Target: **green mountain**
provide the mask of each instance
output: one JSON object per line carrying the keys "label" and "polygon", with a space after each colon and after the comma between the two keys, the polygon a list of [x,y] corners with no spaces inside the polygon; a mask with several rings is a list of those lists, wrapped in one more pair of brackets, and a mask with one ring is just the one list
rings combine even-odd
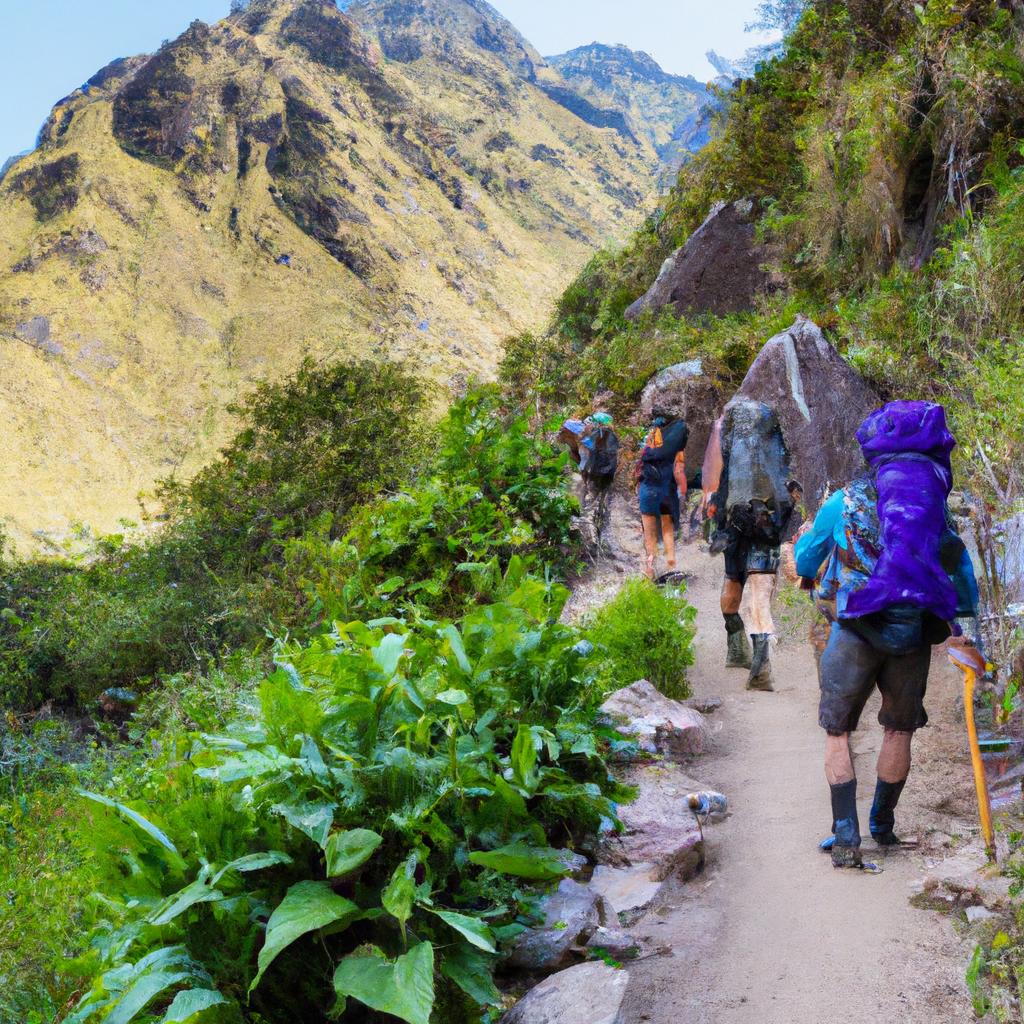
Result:
{"label": "green mountain", "polygon": [[548,59],[581,97],[600,107],[622,110],[632,130],[649,141],[656,149],[667,173],[675,173],[681,164],[708,141],[709,119],[706,109],[717,102],[709,87],[690,76],[667,74],[651,56],[620,45],[608,46],[596,42]]}
{"label": "green mountain", "polygon": [[0,521],[21,542],[35,530],[60,539],[75,520],[108,532],[121,517],[139,518],[138,496],[171,471],[187,475],[204,462],[233,428],[225,406],[262,379],[279,377],[307,354],[325,360],[347,353],[411,359],[441,383],[494,372],[502,337],[531,323],[597,245],[614,240],[642,218],[656,156],[645,141],[596,117],[582,118],[560,100],[561,79],[507,22],[484,4],[468,2],[361,4],[345,15],[331,0],[253,0],[214,26],[196,23],[154,55],[116,60],[55,106],[36,151],[10,168],[0,185],[0,347],[7,369],[0,387],[0,415],[9,442],[0,491]]}
{"label": "green mountain", "polygon": [[[763,343],[803,314],[815,320],[882,397],[928,397],[948,405],[957,435],[960,481],[1007,511],[1024,497],[1020,458],[1024,448],[1024,306],[1021,285],[1024,275],[1024,20],[1016,7],[988,0],[959,4],[839,4],[821,1],[809,3],[781,53],[725,97],[721,125],[713,140],[685,165],[661,208],[625,247],[600,252],[562,297],[549,333],[539,344],[527,336],[511,346],[507,374],[525,366],[555,394],[584,402],[598,389],[610,388],[631,403],[655,370],[697,356],[726,385],[737,386]],[[625,315],[718,204],[739,202],[754,213],[756,242],[772,254],[772,287],[740,311],[720,316],[699,308],[679,317],[673,307],[651,308],[631,322]],[[690,247],[686,272],[728,290],[729,265],[693,265]]]}

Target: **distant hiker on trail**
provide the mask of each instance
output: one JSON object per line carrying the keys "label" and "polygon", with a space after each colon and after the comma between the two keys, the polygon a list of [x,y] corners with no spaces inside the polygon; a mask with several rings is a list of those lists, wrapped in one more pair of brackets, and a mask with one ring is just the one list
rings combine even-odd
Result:
{"label": "distant hiker on trail", "polygon": [[876,684],[883,698],[878,720],[885,730],[869,822],[870,834],[881,847],[901,844],[894,832],[895,810],[910,771],[912,733],[928,722],[924,704],[932,646],[946,641],[967,646],[963,618],[968,638],[976,635],[978,589],[970,557],[956,531],[946,504],[952,485],[950,454],[956,442],[947,429],[943,407],[929,402],[896,401],[871,414],[856,433],[870,470],[825,502],[809,530],[796,542],[796,572],[810,582],[826,562],[814,599],[832,623],[829,642],[821,658],[819,720],[826,733],[825,769],[832,800],[833,835],[822,843],[836,867],[863,867],[856,796],[857,782],[848,740]]}
{"label": "distant hiker on trail", "polygon": [[563,424],[556,438],[558,443],[566,445],[576,469],[581,470],[584,456],[581,450],[581,443],[586,430],[586,425],[582,420],[574,419],[567,419]]}
{"label": "distant hiker on trail", "polygon": [[581,472],[584,484],[584,505],[588,503],[591,497],[597,497],[599,515],[603,514],[607,497],[615,478],[618,464],[619,439],[612,427],[613,419],[608,412],[596,412],[588,419],[588,425],[581,442],[581,453],[586,452],[581,461]]}
{"label": "distant hiker on trail", "polygon": [[[763,403],[744,398],[731,401],[723,417],[715,424],[706,454],[703,472],[705,514],[716,524],[710,551],[724,554],[725,575],[720,601],[727,635],[726,667],[749,668],[748,689],[773,691],[769,644],[775,629],[771,607],[780,560],[780,545],[799,496],[799,486],[790,480],[789,456],[776,413]],[[744,589],[749,586],[751,602],[751,647],[740,611]]]}
{"label": "distant hiker on trail", "polygon": [[645,572],[649,579],[654,579],[660,532],[669,571],[676,569],[675,536],[680,524],[681,511],[687,492],[684,451],[690,431],[684,421],[669,410],[656,407],[653,411],[652,424],[637,466],[637,481],[646,557]]}

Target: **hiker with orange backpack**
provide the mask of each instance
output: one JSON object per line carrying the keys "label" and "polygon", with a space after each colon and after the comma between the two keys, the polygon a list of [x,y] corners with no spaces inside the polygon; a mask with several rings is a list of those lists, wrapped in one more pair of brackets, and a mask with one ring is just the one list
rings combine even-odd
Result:
{"label": "hiker with orange backpack", "polygon": [[815,601],[832,623],[828,645],[821,657],[819,721],[826,732],[825,771],[832,803],[833,834],[821,844],[837,867],[864,868],[857,804],[857,779],[848,741],[876,684],[883,698],[878,718],[884,730],[869,824],[871,835],[881,847],[900,846],[895,830],[895,811],[910,771],[912,734],[928,722],[924,702],[933,645],[945,642],[967,646],[977,641],[978,586],[969,554],[957,532],[946,503],[952,487],[950,454],[955,444],[940,405],[918,401],[894,401],[869,416],[856,434],[870,470],[833,496],[822,507],[809,530],[796,542],[796,572],[815,588]]}
{"label": "hiker with orange backpack", "polygon": [[645,572],[649,579],[654,579],[660,533],[669,572],[676,569],[675,539],[687,493],[685,451],[689,430],[684,420],[670,410],[656,407],[653,411],[652,423],[636,468],[636,476],[646,558]]}

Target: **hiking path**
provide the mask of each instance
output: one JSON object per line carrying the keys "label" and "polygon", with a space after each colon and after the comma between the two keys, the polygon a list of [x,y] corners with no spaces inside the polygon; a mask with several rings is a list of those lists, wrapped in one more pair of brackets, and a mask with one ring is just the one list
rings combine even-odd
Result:
{"label": "hiking path", "polygon": [[[688,763],[687,773],[729,796],[731,817],[705,828],[707,863],[703,873],[675,887],[631,930],[672,952],[632,963],[624,1011],[624,1024],[830,1024],[835,1021],[898,1021],[902,1024],[966,1024],[974,1019],[963,975],[971,952],[945,915],[911,906],[913,884],[977,826],[948,812],[951,787],[969,774],[957,676],[937,654],[928,703],[932,724],[915,743],[915,766],[898,813],[898,830],[921,838],[920,850],[882,853],[867,838],[864,851],[884,868],[880,875],[835,870],[816,845],[832,820],[822,766],[823,735],[817,724],[817,676],[813,650],[806,637],[811,614],[804,596],[787,587],[776,598],[776,625],[781,641],[773,653],[776,693],[756,693],[745,690],[746,671],[724,669],[724,634],[718,600],[723,565],[692,543],[680,547],[679,568],[688,575],[687,598],[698,610],[694,666],[688,671],[695,697],[722,699],[722,707],[708,718],[716,732],[709,754]],[[642,543],[631,501],[616,493],[605,535],[610,550],[576,588],[567,613],[573,618],[611,598],[625,578],[640,571]],[[863,832],[874,787],[874,764],[881,737],[874,698],[854,739]]]}

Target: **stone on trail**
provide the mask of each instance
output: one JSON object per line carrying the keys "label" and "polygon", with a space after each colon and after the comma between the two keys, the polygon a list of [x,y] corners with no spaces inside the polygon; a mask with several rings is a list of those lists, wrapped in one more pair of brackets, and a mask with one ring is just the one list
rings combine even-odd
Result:
{"label": "stone on trail", "polygon": [[608,833],[602,837],[596,851],[596,859],[600,865],[622,868],[642,866],[655,883],[673,877],[687,879],[699,871],[704,862],[704,841],[701,826],[685,803],[686,794],[706,788],[686,776],[675,764],[637,766],[626,771],[619,781],[638,790],[636,800],[619,806],[618,815],[623,827],[622,833]]}
{"label": "stone on trail", "polygon": [[614,867],[600,864],[595,870],[590,885],[608,904],[617,916],[620,924],[628,926],[639,918],[657,899],[667,884],[665,879],[659,877],[659,870],[651,863],[637,863],[627,867]]}
{"label": "stone on trail", "polygon": [[542,901],[541,908],[544,913],[544,923],[521,934],[507,960],[508,965],[525,970],[542,972],[553,971],[564,965],[575,948],[583,946],[600,925],[602,916],[599,895],[589,887],[566,878],[559,885],[556,891]]}
{"label": "stone on trail", "polygon": [[600,708],[621,734],[635,738],[644,751],[676,757],[684,757],[705,752],[708,742],[708,732],[704,718],[699,712],[661,694],[649,681],[641,680],[611,694]]}
{"label": "stone on trail", "polygon": [[618,928],[602,927],[597,929],[586,943],[587,948],[591,950],[600,950],[619,961],[632,959],[636,959],[644,950],[646,943],[640,938]]}
{"label": "stone on trail", "polygon": [[647,311],[656,312],[670,305],[677,315],[705,312],[720,315],[753,309],[756,296],[776,290],[782,281],[765,267],[774,257],[773,249],[756,240],[757,207],[750,199],[742,199],[727,203],[715,203],[705,220],[682,246],[666,259],[655,281],[645,295],[632,304],[625,312],[626,319],[636,319]]}
{"label": "stone on trail", "polygon": [[501,1017],[500,1024],[625,1024],[622,1006],[629,980],[629,972],[597,962],[578,965],[551,976],[530,991],[510,1010]]}
{"label": "stone on trail", "polygon": [[814,512],[827,494],[854,479],[865,466],[855,434],[867,415],[883,404],[873,390],[825,338],[819,326],[801,316],[791,327],[770,339],[752,364],[736,396],[764,403],[776,411],[791,458],[793,475],[803,487],[807,507]]}

